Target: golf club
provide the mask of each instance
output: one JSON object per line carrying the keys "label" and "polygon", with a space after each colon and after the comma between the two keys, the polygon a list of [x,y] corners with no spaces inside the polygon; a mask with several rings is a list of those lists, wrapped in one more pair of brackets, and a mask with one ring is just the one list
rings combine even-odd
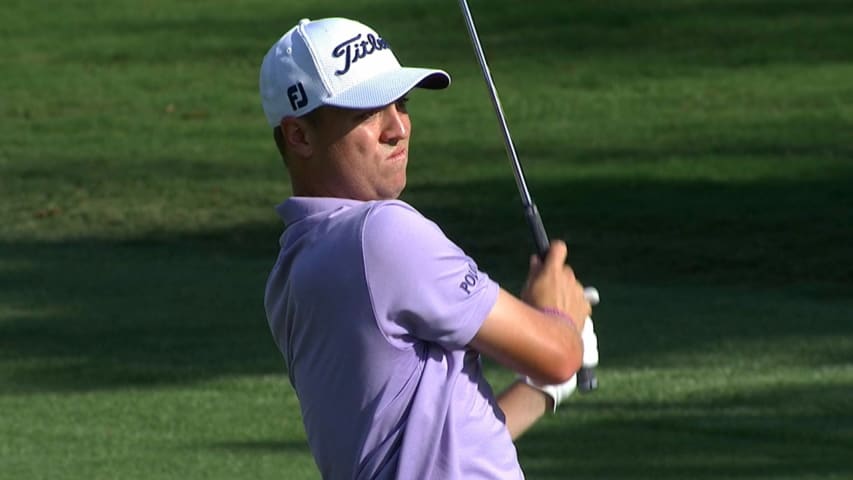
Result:
{"label": "golf club", "polygon": [[[473,21],[472,15],[466,0],[459,0],[460,7],[468,30],[471,41],[493,104],[504,140],[506,150],[512,165],[516,182],[523,206],[525,216],[534,238],[538,255],[543,259],[551,245],[539,213],[527,186],[521,164],[517,154],[491,74]],[[577,388],[584,393],[597,388],[597,378],[593,368],[583,367],[577,374]],[[594,294],[586,293],[588,298]],[[596,300],[598,295],[596,290],[595,295]]]}

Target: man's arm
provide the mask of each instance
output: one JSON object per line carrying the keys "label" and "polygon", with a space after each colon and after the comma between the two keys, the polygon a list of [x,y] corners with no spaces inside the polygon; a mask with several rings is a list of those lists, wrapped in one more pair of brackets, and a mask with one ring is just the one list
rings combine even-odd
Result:
{"label": "man's arm", "polygon": [[[532,261],[529,277],[520,300],[502,289],[494,306],[471,342],[472,347],[501,364],[542,384],[561,384],[569,380],[582,365],[583,345],[580,332],[591,308],[583,293],[583,289],[565,263],[567,251],[564,242],[557,241],[553,244],[544,262]],[[516,382],[498,396],[498,404],[505,414],[507,427],[512,437],[517,438],[550,408],[552,400],[541,391],[521,382]],[[556,311],[563,315],[553,315]]]}
{"label": "man's arm", "polygon": [[541,311],[528,305],[501,288],[495,305],[481,326],[471,343],[473,348],[503,365],[519,373],[526,375],[543,384],[558,384],[566,381],[581,367],[583,348],[581,337],[574,323],[564,318]]}
{"label": "man's arm", "polygon": [[[568,380],[580,368],[583,354],[583,347],[581,339],[573,325],[561,318],[543,313],[525,304],[501,289],[495,306],[471,343],[474,348],[509,368],[546,384],[559,384]],[[553,400],[541,390],[534,388],[522,381],[516,381],[498,395],[497,402],[505,416],[507,428],[514,441],[548,411],[553,410]]]}
{"label": "man's arm", "polygon": [[506,418],[506,426],[513,440],[520,436],[548,411],[552,409],[552,399],[541,391],[532,387],[521,381],[517,381],[512,384],[497,397],[498,404]]}

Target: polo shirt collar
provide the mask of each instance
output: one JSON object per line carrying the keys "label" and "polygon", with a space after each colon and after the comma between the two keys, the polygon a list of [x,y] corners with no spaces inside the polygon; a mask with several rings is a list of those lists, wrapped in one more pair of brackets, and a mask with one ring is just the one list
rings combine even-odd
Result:
{"label": "polo shirt collar", "polygon": [[289,225],[310,216],[322,213],[360,205],[366,202],[356,200],[343,198],[325,197],[301,197],[295,196],[289,198],[275,209],[286,225]]}

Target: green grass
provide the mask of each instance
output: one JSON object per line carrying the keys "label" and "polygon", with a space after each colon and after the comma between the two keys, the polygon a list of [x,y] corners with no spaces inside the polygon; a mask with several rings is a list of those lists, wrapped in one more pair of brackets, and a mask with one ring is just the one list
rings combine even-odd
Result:
{"label": "green grass", "polygon": [[[319,478],[304,439],[297,403],[264,320],[261,296],[281,225],[272,208],[288,194],[288,179],[274,150],[257,98],[257,67],[268,46],[300,17],[351,16],[374,26],[389,40],[404,63],[441,66],[453,74],[453,87],[443,93],[416,92],[411,103],[414,132],[407,199],[437,221],[507,288],[518,289],[531,245],[497,127],[456,3],[322,0],[308,7],[294,2],[29,2],[5,1],[0,29],[0,426],[0,479]],[[530,185],[551,236],[567,238],[577,274],[603,292],[595,321],[601,342],[600,391],[575,398],[555,416],[546,418],[517,444],[528,478],[705,479],[839,479],[853,476],[853,249],[853,5],[842,1],[697,0],[632,2],[473,2],[472,7]],[[506,384],[512,375],[488,363],[488,374],[497,386]]]}

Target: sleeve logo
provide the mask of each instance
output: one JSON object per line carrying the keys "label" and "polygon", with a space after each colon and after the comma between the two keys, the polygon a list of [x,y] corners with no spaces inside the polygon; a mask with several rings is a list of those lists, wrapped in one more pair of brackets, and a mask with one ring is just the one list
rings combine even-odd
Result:
{"label": "sleeve logo", "polygon": [[470,295],[472,293],[472,289],[477,285],[479,279],[478,272],[474,265],[468,263],[468,270],[465,275],[463,280],[458,287],[463,290],[466,294]]}

